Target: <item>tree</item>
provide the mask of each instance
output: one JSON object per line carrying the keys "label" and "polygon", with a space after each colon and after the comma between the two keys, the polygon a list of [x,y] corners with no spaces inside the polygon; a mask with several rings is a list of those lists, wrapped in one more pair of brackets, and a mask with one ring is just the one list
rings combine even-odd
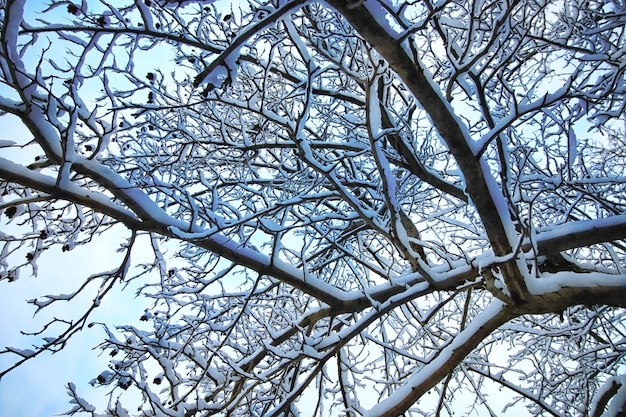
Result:
{"label": "tree", "polygon": [[[2,1],[1,114],[17,116],[33,135],[27,144],[2,141],[2,152],[15,151],[34,160],[0,158],[3,219],[24,232],[16,237],[2,232],[2,280],[12,281],[35,270],[39,256],[56,247],[65,253],[80,245],[94,245],[99,232],[124,226],[123,262],[111,270],[85,278],[73,294],[43,296],[30,301],[39,311],[60,300],[71,301],[93,283],[100,284],[93,302],[75,319],[56,318],[34,351],[7,347],[3,353],[17,358],[12,369],[44,352],[61,349],[71,335],[90,323],[90,315],[111,289],[139,276],[146,280],[139,292],[151,302],[139,326],[99,323],[106,335],[100,347],[112,356],[110,368],[94,378],[93,383],[114,388],[108,415],[124,415],[124,391],[141,393],[140,416],[298,415],[298,409],[317,415],[375,416],[465,414],[498,415],[490,393],[500,387],[536,415],[617,415],[620,408],[626,334],[623,315],[626,297],[625,131],[626,7],[621,1],[411,1],[252,1],[248,4],[156,0],[76,3],[54,0],[36,16],[26,0]],[[74,413],[95,411],[70,384]],[[153,261],[136,270],[131,254],[150,251]]]}

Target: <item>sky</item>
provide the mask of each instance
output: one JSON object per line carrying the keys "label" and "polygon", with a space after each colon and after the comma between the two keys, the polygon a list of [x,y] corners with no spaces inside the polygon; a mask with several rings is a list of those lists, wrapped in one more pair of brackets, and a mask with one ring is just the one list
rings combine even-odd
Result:
{"label": "sky", "polygon": [[[77,303],[60,302],[34,316],[35,306],[26,303],[26,300],[49,294],[72,293],[88,274],[115,268],[119,263],[119,254],[113,252],[121,240],[112,232],[104,234],[97,244],[102,247],[96,252],[89,246],[77,247],[70,252],[61,254],[58,249],[43,254],[40,258],[38,276],[23,274],[14,282],[0,281],[0,315],[3,319],[0,334],[0,347],[8,346],[24,349],[31,348],[33,343],[41,344],[41,338],[21,335],[20,331],[38,331],[52,317],[72,318],[82,314],[82,308],[89,306],[93,297],[93,291]],[[0,416],[19,416],[46,417],[62,413],[71,408],[65,386],[69,382],[74,382],[78,388],[79,394],[94,404],[100,404],[99,411],[106,407],[106,388],[94,388],[88,383],[107,367],[109,358],[107,354],[100,356],[100,351],[93,348],[106,337],[100,325],[82,330],[71,338],[65,349],[55,354],[45,353],[28,361],[5,376],[0,383]],[[130,286],[123,291],[118,284],[118,290],[108,294],[89,321],[104,322],[111,324],[130,324],[138,321],[148,304],[147,299],[135,298],[135,286]],[[17,355],[0,355],[0,367],[4,369],[12,364]],[[8,232],[3,217],[0,226],[4,232]],[[0,131],[4,131],[0,122]]]}

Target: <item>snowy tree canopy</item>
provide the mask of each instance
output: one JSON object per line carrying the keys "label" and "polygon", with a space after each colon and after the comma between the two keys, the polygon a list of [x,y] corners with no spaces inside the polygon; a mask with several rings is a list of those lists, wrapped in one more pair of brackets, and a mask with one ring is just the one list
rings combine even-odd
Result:
{"label": "snowy tree canopy", "polygon": [[[501,415],[503,406],[527,407],[530,414],[559,416],[616,415],[625,403],[626,285],[626,7],[622,1],[468,0],[396,2],[371,0],[233,2],[146,0],[66,1],[1,0],[0,109],[3,120],[12,119],[31,132],[28,138],[2,136],[0,143],[0,276],[4,291],[30,274],[48,275],[36,265],[48,252],[69,257],[78,246],[98,246],[99,235],[122,228],[121,263],[75,283],[75,293],[42,295],[29,301],[37,311],[78,299],[82,292],[95,288],[95,297],[73,317],[56,317],[41,332],[39,346],[3,348],[15,361],[0,376],[48,351],[57,351],[87,325],[101,327],[103,340],[95,342],[112,360],[92,382],[113,389],[108,410],[95,410],[70,383],[71,414],[166,416],[294,416]],[[146,310],[139,324],[92,323],[90,317],[114,287],[137,282]]]}

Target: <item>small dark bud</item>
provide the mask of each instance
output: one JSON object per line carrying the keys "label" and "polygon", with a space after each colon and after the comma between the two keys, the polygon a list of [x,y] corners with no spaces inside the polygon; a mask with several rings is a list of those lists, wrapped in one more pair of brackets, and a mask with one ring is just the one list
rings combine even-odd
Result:
{"label": "small dark bud", "polygon": [[69,4],[67,7],[68,14],[69,13],[73,15],[77,15],[79,10],[77,6],[73,4]]}
{"label": "small dark bud", "polygon": [[27,253],[26,256],[27,261],[31,262],[34,258],[34,254],[32,253]]}
{"label": "small dark bud", "polygon": [[98,16],[97,22],[99,25],[104,26],[107,24],[107,21],[105,16],[100,16],[99,18]]}
{"label": "small dark bud", "polygon": [[93,150],[93,146],[91,145],[86,145],[85,148],[86,151],[91,151]]}
{"label": "small dark bud", "polygon": [[48,236],[48,232],[46,230],[42,230],[40,233],[40,234],[39,238],[43,240],[45,240]]}
{"label": "small dark bud", "polygon": [[64,244],[66,245],[63,245],[62,250],[62,252],[66,252],[70,250],[70,246],[68,244]]}
{"label": "small dark bud", "polygon": [[154,96],[153,92],[149,92],[148,97],[148,103],[150,104],[154,103]]}
{"label": "small dark bud", "polygon": [[232,19],[232,15],[230,14],[228,14],[224,16],[223,19],[224,22],[230,21]]}
{"label": "small dark bud", "polygon": [[157,377],[156,376],[153,380],[153,383],[157,385],[161,384],[162,380],[161,378]]}
{"label": "small dark bud", "polygon": [[106,379],[101,373],[97,378],[98,383],[103,384],[106,382]]}
{"label": "small dark bud", "polygon": [[153,72],[148,72],[146,76],[146,77],[148,80],[153,81],[155,78],[155,76]]}
{"label": "small dark bud", "polygon": [[140,318],[140,321],[148,321],[148,319],[146,315],[142,315]]}
{"label": "small dark bud", "polygon": [[4,210],[4,214],[10,219],[15,215],[17,211],[17,207],[13,206],[12,206],[10,207],[9,207]]}

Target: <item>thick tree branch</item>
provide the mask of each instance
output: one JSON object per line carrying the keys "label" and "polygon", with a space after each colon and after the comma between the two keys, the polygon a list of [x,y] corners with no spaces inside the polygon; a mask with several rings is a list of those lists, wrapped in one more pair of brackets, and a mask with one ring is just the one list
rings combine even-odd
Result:
{"label": "thick tree branch", "polygon": [[88,175],[97,181],[101,181],[103,186],[128,206],[135,209],[143,218],[137,217],[131,212],[101,194],[90,192],[79,186],[70,183],[63,188],[58,187],[54,178],[30,170],[0,157],[0,178],[21,184],[26,187],[48,194],[53,198],[65,200],[91,208],[123,223],[130,229],[154,232],[168,237],[190,241],[225,258],[263,274],[274,277],[332,306],[338,307],[344,304],[345,300],[337,296],[341,291],[312,277],[307,281],[303,272],[285,262],[272,261],[268,257],[230,239],[215,231],[208,233],[186,233],[177,229],[188,225],[167,216],[142,190],[129,184],[116,174],[94,161],[73,164],[81,172]]}
{"label": "thick tree branch", "polygon": [[462,331],[426,365],[413,375],[409,379],[403,386],[366,413],[363,417],[396,417],[406,412],[418,399],[447,375],[475,348],[493,332],[503,324],[512,319],[516,315],[508,307],[495,299],[491,305],[471,321],[467,327]]}
{"label": "thick tree branch", "polygon": [[[611,217],[602,219],[590,220],[582,220],[545,228],[538,230],[535,240],[540,253],[554,253],[574,248],[583,247],[606,242],[626,240],[626,215],[618,215]],[[526,245],[525,250],[530,249],[530,245]]]}
{"label": "thick tree branch", "polygon": [[[351,24],[388,62],[391,68],[396,72],[423,107],[457,162],[465,180],[465,191],[474,204],[480,217],[496,256],[504,256],[511,253],[515,237],[508,234],[507,230],[512,230],[508,210],[502,203],[504,199],[485,163],[476,158],[470,144],[471,138],[437,88],[421,66],[415,51],[411,57],[406,50],[412,48],[411,40],[396,39],[382,27],[364,4],[353,4],[339,0],[328,0],[330,4],[342,13]],[[503,274],[513,300],[522,301],[526,298],[527,291],[524,285],[522,277],[514,261],[503,266]]]}

